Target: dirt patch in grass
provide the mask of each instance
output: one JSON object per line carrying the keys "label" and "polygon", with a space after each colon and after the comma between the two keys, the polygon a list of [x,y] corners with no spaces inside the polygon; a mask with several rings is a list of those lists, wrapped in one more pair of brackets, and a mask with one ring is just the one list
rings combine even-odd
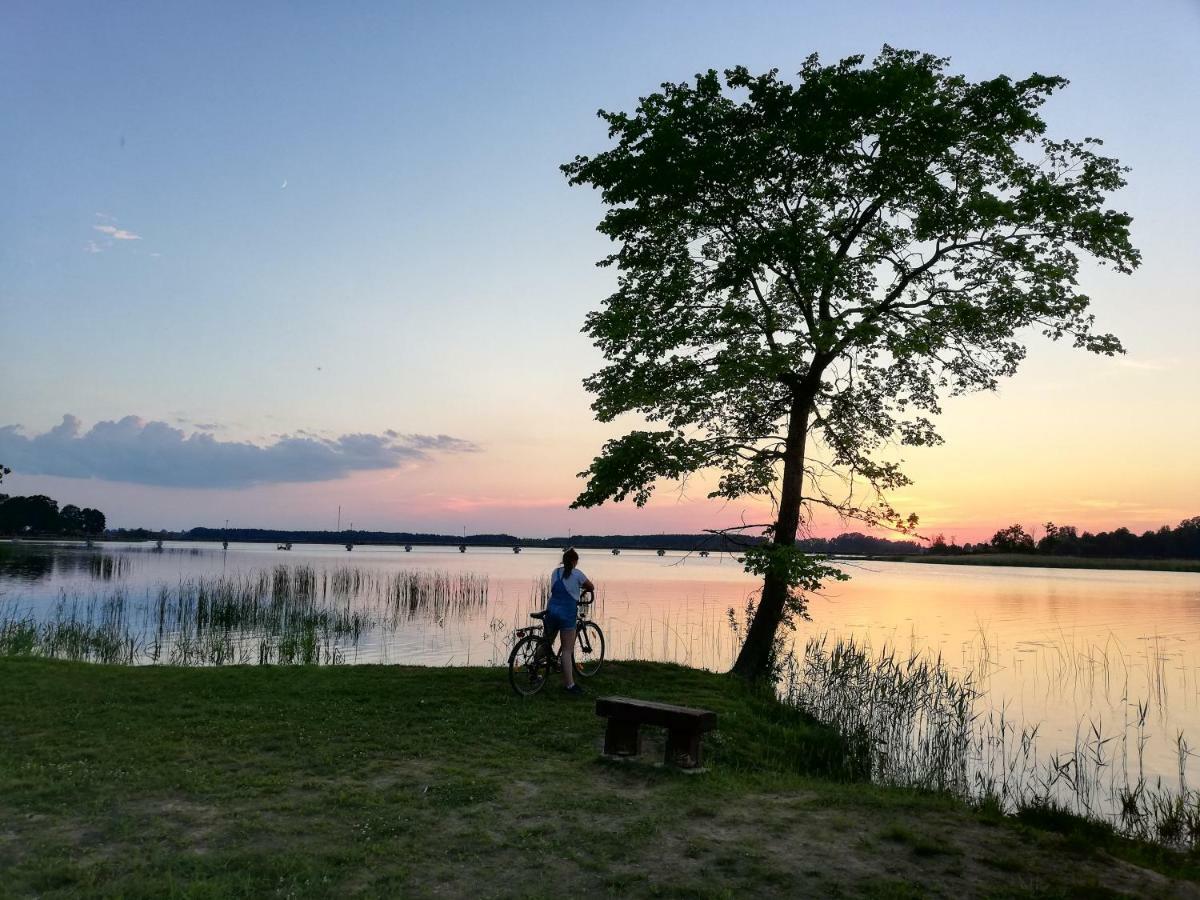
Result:
{"label": "dirt patch in grass", "polygon": [[828,894],[870,892],[891,882],[915,888],[918,895],[947,897],[1084,892],[1100,887],[1119,895],[1200,898],[1200,890],[1193,882],[1177,881],[1097,852],[1071,851],[1054,835],[1032,835],[974,820],[968,813],[951,815],[913,810],[893,818],[882,818],[869,809],[849,810],[823,807],[819,795],[802,793],[748,796],[726,801],[715,814],[704,818],[685,817],[660,829],[653,852],[631,862],[633,871],[662,872],[652,861],[666,857],[673,859],[671,879],[650,878],[647,889],[669,889],[672,884],[710,885],[714,871],[730,881],[772,884],[800,895],[821,885]]}

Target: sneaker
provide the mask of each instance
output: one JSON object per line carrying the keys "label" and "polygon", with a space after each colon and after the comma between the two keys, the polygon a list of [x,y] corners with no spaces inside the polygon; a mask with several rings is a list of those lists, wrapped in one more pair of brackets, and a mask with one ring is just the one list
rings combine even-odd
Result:
{"label": "sneaker", "polygon": [[569,687],[564,687],[565,693],[575,696],[582,696],[587,692],[577,682]]}

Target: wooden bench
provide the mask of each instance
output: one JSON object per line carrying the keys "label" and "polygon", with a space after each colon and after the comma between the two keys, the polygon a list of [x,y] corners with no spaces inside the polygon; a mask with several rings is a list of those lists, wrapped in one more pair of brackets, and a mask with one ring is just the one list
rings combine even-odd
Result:
{"label": "wooden bench", "polygon": [[640,753],[640,725],[647,725],[665,728],[667,732],[665,763],[685,769],[695,769],[701,765],[701,739],[704,732],[714,729],[717,722],[716,713],[708,710],[619,697],[604,697],[596,701],[596,715],[607,718],[604,745],[604,754],[623,757],[635,756]]}

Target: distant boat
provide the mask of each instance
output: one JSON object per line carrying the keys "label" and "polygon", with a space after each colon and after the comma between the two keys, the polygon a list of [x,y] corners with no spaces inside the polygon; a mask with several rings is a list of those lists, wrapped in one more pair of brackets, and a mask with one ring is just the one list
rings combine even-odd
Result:
{"label": "distant boat", "polygon": [[619,548],[613,548],[611,551],[612,555],[619,555],[621,551],[620,550]]}
{"label": "distant boat", "polygon": [[159,551],[163,550],[163,539],[157,539],[155,545],[155,549]]}
{"label": "distant boat", "polygon": [[354,547],[353,543],[347,542],[345,545],[345,549],[348,551],[352,551]]}
{"label": "distant boat", "polygon": [[707,557],[710,555],[708,550],[702,550],[698,553],[700,557]]}
{"label": "distant boat", "polygon": [[514,554],[518,554],[520,553],[522,548],[519,546],[514,546],[512,549]]}
{"label": "distant boat", "polygon": [[227,550],[229,546],[229,543],[227,539],[222,542],[222,546],[223,550]]}
{"label": "distant boat", "polygon": [[465,543],[459,545],[459,552],[461,553],[465,553],[467,549],[467,547]]}
{"label": "distant boat", "polygon": [[404,548],[405,552],[411,552],[412,550],[412,545],[410,544],[406,544]]}
{"label": "distant boat", "polygon": [[291,541],[286,543],[282,543],[277,545],[277,550],[288,551],[292,551],[292,545]]}
{"label": "distant boat", "polygon": [[661,549],[659,549],[658,551],[657,549],[657,554],[660,558],[661,557],[665,555],[665,550]]}

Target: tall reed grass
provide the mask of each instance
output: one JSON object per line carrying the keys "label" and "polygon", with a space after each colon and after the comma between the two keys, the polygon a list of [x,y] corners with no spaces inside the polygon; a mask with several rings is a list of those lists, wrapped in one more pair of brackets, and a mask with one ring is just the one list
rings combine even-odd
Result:
{"label": "tall reed grass", "polygon": [[131,664],[137,661],[142,646],[139,637],[130,627],[126,617],[124,594],[117,593],[103,600],[94,599],[83,604],[62,599],[56,605],[52,619],[40,620],[27,613],[22,615],[13,606],[0,610],[0,655],[34,655],[117,664]]}
{"label": "tall reed grass", "polygon": [[1139,701],[1132,717],[1119,732],[1106,732],[1099,722],[1080,721],[1073,745],[1048,755],[1039,752],[1039,728],[1012,721],[1003,708],[980,714],[982,695],[971,676],[955,677],[941,656],[900,655],[887,646],[875,654],[849,638],[832,642],[824,637],[807,640],[802,655],[790,655],[780,687],[783,700],[838,730],[848,744],[847,770],[868,771],[877,783],[947,792],[974,804],[994,807],[1007,814],[1039,811],[1066,812],[1109,825],[1118,833],[1185,849],[1200,848],[1200,792],[1189,786],[1187,768],[1194,753],[1182,735],[1177,736],[1178,778],[1174,785],[1146,777],[1143,758],[1150,701]]}
{"label": "tall reed grass", "polygon": [[307,565],[281,565],[248,573],[186,579],[174,585],[161,584],[137,600],[121,589],[83,602],[62,597],[49,615],[22,614],[14,607],[0,608],[0,654],[23,654],[110,663],[166,663],[179,665],[272,664],[336,664],[344,662],[368,633],[384,637],[417,619],[436,626],[483,611],[488,601],[488,578],[477,574],[430,571],[381,572],[350,567],[319,571]]}

